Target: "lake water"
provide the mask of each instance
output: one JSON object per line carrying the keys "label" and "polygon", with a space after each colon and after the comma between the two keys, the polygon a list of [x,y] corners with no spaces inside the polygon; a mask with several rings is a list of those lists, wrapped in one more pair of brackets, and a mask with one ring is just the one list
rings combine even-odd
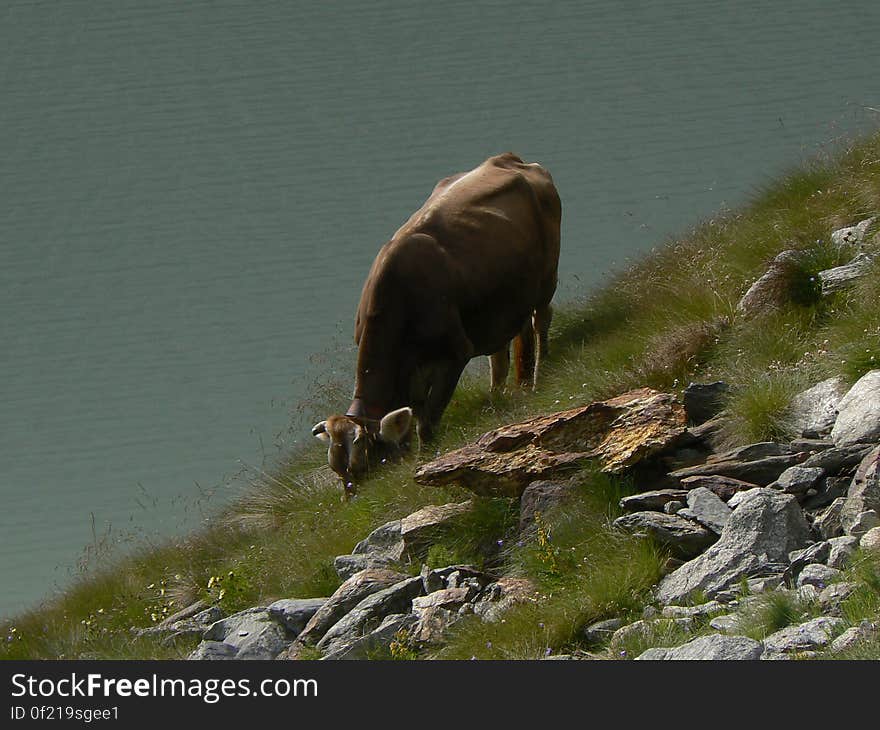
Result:
{"label": "lake water", "polygon": [[[739,204],[764,182],[832,140],[877,121],[878,89],[880,3],[872,2],[629,2],[618,0],[563,2],[271,2],[6,0],[0,7],[0,551],[0,613],[16,611],[64,584],[93,533],[166,535],[198,523],[203,492],[220,485],[210,504],[223,503],[241,486],[224,478],[271,455],[317,367],[308,356],[348,343],[360,286],[376,251],[444,175],[470,168],[491,154],[510,149],[551,169],[563,198],[562,291],[597,282],[602,273],[725,205]],[[310,435],[299,423],[280,439],[281,447]]]}

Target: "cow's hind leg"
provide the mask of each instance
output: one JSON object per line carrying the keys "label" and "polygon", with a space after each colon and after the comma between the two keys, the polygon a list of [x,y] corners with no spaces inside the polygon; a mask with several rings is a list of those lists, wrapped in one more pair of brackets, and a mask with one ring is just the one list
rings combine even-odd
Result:
{"label": "cow's hind leg", "polygon": [[490,367],[490,386],[492,391],[502,389],[508,377],[510,363],[510,346],[508,342],[503,348],[489,357]]}
{"label": "cow's hind leg", "polygon": [[537,387],[538,373],[542,362],[548,353],[548,335],[552,317],[552,309],[548,304],[535,310],[533,318],[533,324],[537,342],[537,351],[535,359],[533,375],[533,387]]}
{"label": "cow's hind leg", "polygon": [[536,351],[535,334],[532,318],[530,315],[514,340],[514,358],[516,383],[521,387],[532,387],[534,375]]}

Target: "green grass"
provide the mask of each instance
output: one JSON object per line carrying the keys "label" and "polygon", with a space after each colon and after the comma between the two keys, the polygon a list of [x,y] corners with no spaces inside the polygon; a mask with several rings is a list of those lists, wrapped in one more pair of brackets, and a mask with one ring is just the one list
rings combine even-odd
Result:
{"label": "green grass", "polygon": [[[505,422],[580,404],[645,385],[679,391],[691,380],[725,379],[732,385],[725,438],[733,443],[789,437],[790,396],[821,378],[840,374],[850,383],[880,360],[880,271],[852,290],[824,299],[816,297],[815,274],[823,268],[847,261],[855,252],[834,250],[828,243],[830,232],[880,210],[880,134],[808,163],[756,193],[751,203],[708,220],[612,276],[605,286],[557,307],[551,332],[551,354],[536,393],[489,394],[485,377],[466,376],[447,411],[435,446],[376,472],[353,502],[344,503],[318,444],[303,444],[270,473],[255,471],[247,494],[214,515],[204,530],[131,555],[96,559],[71,587],[34,608],[0,624],[0,658],[96,657],[123,658],[182,656],[193,642],[168,647],[152,639],[133,640],[129,627],[147,625],[198,597],[217,600],[229,611],[282,597],[327,595],[340,583],[332,569],[333,556],[349,552],[371,529],[423,506],[468,498],[461,489],[420,487],[411,480],[415,465]],[[531,657],[578,647],[578,633],[586,622],[622,613],[638,614],[648,597],[648,588],[657,578],[662,556],[647,543],[617,534],[608,527],[620,485],[587,472],[576,504],[549,519],[550,542],[516,544],[511,504],[503,500],[481,502],[471,534],[459,533],[433,550],[431,562],[468,558],[505,574],[526,576],[535,582],[541,600],[512,609],[502,624],[461,623],[441,657]],[[805,262],[793,273],[788,302],[748,323],[735,310],[740,297],[777,253],[790,247],[807,251]],[[300,408],[300,418],[320,418],[344,405],[352,371],[350,352],[337,358]]]}

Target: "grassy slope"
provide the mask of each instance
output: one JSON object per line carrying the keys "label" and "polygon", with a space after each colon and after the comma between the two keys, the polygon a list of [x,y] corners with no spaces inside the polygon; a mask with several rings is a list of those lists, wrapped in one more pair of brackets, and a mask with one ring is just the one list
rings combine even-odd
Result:
{"label": "grassy slope", "polygon": [[[489,395],[484,381],[464,380],[445,417],[437,450],[453,448],[501,422],[583,403],[641,385],[678,390],[690,380],[724,379],[738,387],[728,406],[734,417],[727,436],[731,443],[787,436],[786,410],[791,395],[820,378],[839,373],[851,381],[872,367],[880,353],[880,275],[869,276],[857,290],[819,302],[809,279],[817,271],[848,260],[852,254],[831,248],[829,232],[880,210],[880,134],[854,144],[836,157],[818,160],[780,179],[740,210],[723,213],[640,260],[591,295],[558,307],[551,334],[551,356],[537,394]],[[339,584],[331,565],[334,555],[346,553],[372,528],[424,505],[463,498],[461,491],[420,487],[410,477],[420,454],[377,473],[353,503],[342,504],[320,449],[312,446],[292,455],[274,474],[258,474],[248,494],[218,515],[209,529],[92,570],[64,594],[1,625],[2,658],[155,658],[183,656],[193,643],[165,647],[149,639],[134,640],[128,627],[147,625],[198,597],[217,600],[229,611],[281,597],[327,595]],[[530,658],[576,646],[578,631],[588,621],[641,609],[664,558],[647,544],[609,531],[618,494],[635,486],[584,472],[581,500],[547,527],[549,541],[519,545],[515,537],[515,508],[503,500],[480,503],[480,543],[467,532],[432,551],[431,562],[455,559],[481,561],[507,573],[531,576],[541,588],[535,602],[512,610],[503,623],[488,625],[464,621],[440,657]],[[798,303],[750,322],[739,321],[734,312],[739,297],[778,251],[793,247],[811,251]],[[345,400],[338,396],[326,410]]]}

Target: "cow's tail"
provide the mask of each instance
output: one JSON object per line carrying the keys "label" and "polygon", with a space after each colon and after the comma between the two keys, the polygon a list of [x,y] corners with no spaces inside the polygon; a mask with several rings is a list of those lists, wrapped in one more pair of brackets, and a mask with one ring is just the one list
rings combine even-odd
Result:
{"label": "cow's tail", "polygon": [[525,387],[534,387],[535,368],[537,360],[536,341],[536,333],[532,316],[529,316],[520,332],[514,339],[513,346],[514,354],[515,376],[518,386]]}
{"label": "cow's tail", "polygon": [[552,311],[549,305],[538,308],[528,319],[520,332],[514,339],[515,376],[518,385],[522,387],[536,387],[538,376],[542,361],[547,354],[548,348],[548,334],[552,315]]}

